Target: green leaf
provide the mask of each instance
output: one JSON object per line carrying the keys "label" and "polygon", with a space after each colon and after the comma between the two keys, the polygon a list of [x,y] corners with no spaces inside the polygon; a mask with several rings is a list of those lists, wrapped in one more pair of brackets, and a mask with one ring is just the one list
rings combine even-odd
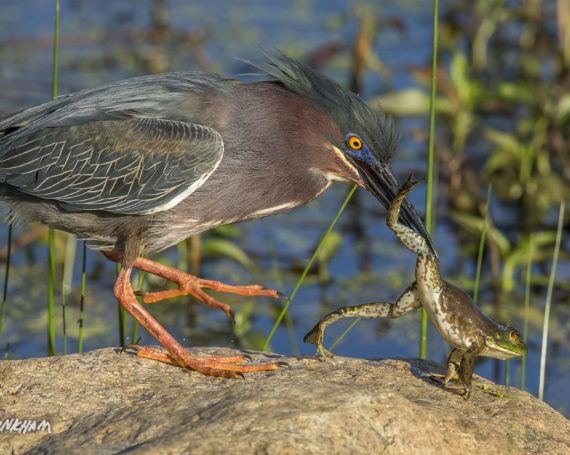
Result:
{"label": "green leaf", "polygon": [[[455,211],[450,211],[449,216],[452,219],[460,225],[466,228],[480,233],[482,230],[484,221],[482,218],[467,214]],[[487,231],[487,235],[492,238],[499,248],[503,257],[510,252],[511,249],[510,242],[496,227],[492,226],[491,230]]]}
{"label": "green leaf", "polygon": [[228,240],[220,238],[212,238],[204,241],[201,246],[203,255],[206,256],[220,256],[232,259],[250,271],[255,269],[255,266],[251,260],[243,250],[232,242]]}
{"label": "green leaf", "polygon": [[[264,334],[257,330],[250,330],[242,337],[240,337],[240,343],[242,347],[246,349],[257,350],[261,350],[264,344],[265,338]],[[271,350],[271,347],[268,348]]]}
{"label": "green leaf", "polygon": [[503,151],[511,153],[513,156],[520,157],[522,153],[523,145],[518,141],[514,135],[489,128],[484,130],[484,137],[491,142],[497,146]]}
{"label": "green leaf", "polygon": [[[528,237],[524,237],[504,259],[502,278],[502,287],[505,292],[509,292],[513,290],[516,284],[515,273],[517,267],[522,267],[527,264],[530,245],[530,241]],[[556,238],[556,233],[552,231],[534,232],[533,237],[532,262],[537,262],[544,259],[547,255],[540,251],[540,248],[554,243]]]}
{"label": "green leaf", "polygon": [[467,57],[461,53],[455,53],[450,66],[450,78],[457,91],[458,96],[464,109],[468,110],[477,102],[483,98],[484,93],[479,82],[475,79],[470,79],[471,68]]}
{"label": "green leaf", "polygon": [[485,168],[488,173],[493,173],[502,170],[509,167],[512,171],[516,172],[518,165],[514,159],[511,153],[502,151],[498,151],[491,155],[485,163]]}
{"label": "green leaf", "polygon": [[556,121],[559,123],[563,123],[570,119],[570,94],[564,94],[560,99],[556,111]]}
{"label": "green leaf", "polygon": [[429,96],[421,90],[414,88],[410,88],[399,91],[386,93],[373,98],[368,103],[374,108],[380,106],[384,112],[394,115],[401,116],[410,116],[426,114],[429,110],[430,102]]}
{"label": "green leaf", "polygon": [[320,264],[325,264],[329,262],[338,250],[343,241],[343,237],[339,232],[332,231],[326,239],[318,253],[317,258]]}
{"label": "green leaf", "polygon": [[495,95],[502,99],[519,103],[534,104],[536,100],[536,93],[526,83],[510,82],[500,82],[496,88]]}
{"label": "green leaf", "polygon": [[224,225],[216,227],[211,231],[219,235],[228,238],[242,238],[244,234],[242,229],[235,224],[227,224],[229,225]]}
{"label": "green leaf", "polygon": [[250,330],[251,326],[251,321],[256,305],[251,299],[239,307],[240,310],[234,311],[234,316],[233,327],[235,335],[240,338]]}
{"label": "green leaf", "polygon": [[239,310],[235,312],[234,323],[234,334],[238,337],[240,345],[244,348],[249,349],[260,350],[264,343],[265,337],[261,332],[252,328],[252,320],[258,309],[257,304],[254,300],[250,300],[241,306]]}
{"label": "green leaf", "polygon": [[452,59],[450,67],[450,78],[458,93],[460,99],[464,100],[468,99],[469,92],[468,67],[468,62],[466,57],[464,54],[457,52],[459,53],[455,53]]}

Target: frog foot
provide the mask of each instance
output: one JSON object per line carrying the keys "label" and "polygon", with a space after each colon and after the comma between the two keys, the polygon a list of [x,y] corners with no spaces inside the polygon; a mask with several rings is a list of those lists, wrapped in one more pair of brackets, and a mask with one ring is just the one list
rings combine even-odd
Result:
{"label": "frog foot", "polygon": [[334,354],[325,348],[324,348],[323,344],[324,327],[319,323],[317,323],[312,330],[307,333],[304,338],[304,342],[307,343],[313,344],[317,346],[316,355],[320,355],[322,359],[326,361],[327,357],[334,357]]}
{"label": "frog foot", "polygon": [[322,360],[325,361],[326,361],[327,357],[333,358],[334,356],[334,354],[330,351],[325,348],[324,347],[322,344],[318,344],[320,345],[317,345],[316,355],[320,355]]}
{"label": "frog foot", "polygon": [[467,384],[462,384],[464,390],[460,395],[466,400],[468,400],[470,398],[471,392],[471,387],[466,385]]}
{"label": "frog foot", "polygon": [[453,377],[449,377],[449,374],[442,378],[442,377],[431,375],[430,379],[440,384],[445,388],[451,387],[450,386],[449,382],[452,381],[463,388],[463,391],[459,394],[466,400],[470,398],[471,392],[471,387],[463,383],[458,376]]}
{"label": "frog foot", "polygon": [[412,189],[417,185],[421,183],[426,179],[422,178],[416,181],[413,181],[414,174],[411,172],[407,180],[402,186],[399,190],[397,196],[395,197],[399,197],[404,196],[411,192]]}

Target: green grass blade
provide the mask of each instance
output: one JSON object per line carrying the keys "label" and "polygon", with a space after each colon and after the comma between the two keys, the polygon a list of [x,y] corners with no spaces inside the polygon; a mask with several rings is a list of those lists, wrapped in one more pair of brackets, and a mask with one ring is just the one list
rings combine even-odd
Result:
{"label": "green grass blade", "polygon": [[65,286],[65,278],[63,278],[62,281],[61,303],[62,313],[62,319],[63,351],[63,355],[67,354],[67,349],[66,326],[66,306],[65,301],[66,297]]}
{"label": "green grass blade", "polygon": [[[48,282],[48,355],[51,356],[55,355],[55,328],[54,295],[55,289],[54,282],[55,278],[54,261],[55,252],[54,231],[51,227],[49,230],[49,240],[48,244],[49,249]],[[59,35],[59,0],[56,0],[55,5],[54,41],[53,50],[52,92],[52,99],[57,98],[58,63]]]}
{"label": "green grass blade", "polygon": [[7,247],[6,266],[4,280],[4,284],[2,300],[1,308],[0,313],[0,341],[2,336],[6,305],[7,303],[7,294],[9,278],[10,263],[11,257],[11,245],[12,241],[13,225],[11,221],[8,228],[8,240]]}
{"label": "green grass blade", "polygon": [[86,274],[86,260],[87,250],[86,243],[84,240],[82,243],[82,271],[81,280],[80,303],[79,319],[78,348],[78,352],[82,353],[83,335],[84,313],[85,292]]}
{"label": "green grass blade", "polygon": [[[118,311],[119,327],[119,338],[120,346],[123,347],[127,345],[126,340],[126,312],[119,302],[117,302]],[[116,267],[117,277],[119,274],[121,269],[121,265],[117,262]]]}
{"label": "green grass blade", "polygon": [[320,250],[337,221],[343,211],[357,188],[357,184],[353,186],[339,210],[320,242],[303,272],[292,293],[277,319],[270,333],[266,339],[262,347],[262,351],[265,351],[271,339],[275,332],[288,309],[294,297],[301,285]]}
{"label": "green grass blade", "polygon": [[[133,318],[132,317],[131,336],[131,343],[136,343],[138,338],[138,330],[139,324],[137,320]],[[142,300],[142,297],[138,299],[140,304]]]}
{"label": "green grass blade", "polygon": [[188,238],[186,240],[179,242],[176,246],[177,250],[178,262],[177,269],[185,272],[188,270],[189,258],[189,248],[190,243]]}
{"label": "green grass blade", "polygon": [[[135,318],[131,318],[132,322],[131,331],[131,343],[136,343],[138,336],[138,331],[139,323]],[[139,270],[137,277],[136,290],[144,291],[146,272]],[[138,295],[137,300],[142,304],[143,297]],[[185,244],[187,242],[181,242]]]}
{"label": "green grass blade", "polygon": [[332,350],[344,337],[361,319],[359,315],[347,328],[331,345],[328,349],[328,350],[332,352]]}
{"label": "green grass blade", "polygon": [[[533,235],[531,234],[529,238],[529,246],[527,264],[525,282],[525,291],[524,314],[523,330],[522,339],[526,342],[528,334],[528,319],[529,315],[530,293],[531,271],[533,252]],[[526,366],[526,362],[527,356],[523,356],[521,363],[521,383],[520,387],[522,391],[525,389]]]}
{"label": "green grass blade", "polygon": [[541,352],[539,376],[539,381],[538,398],[543,401],[544,391],[545,370],[546,358],[546,354],[550,314],[552,294],[556,272],[562,234],[562,230],[565,208],[565,203],[561,202],[559,213],[558,225],[551,271],[548,284],[543,327],[543,331]]}
{"label": "green grass blade", "polygon": [[54,300],[55,268],[54,260],[55,252],[55,230],[50,228],[48,232],[48,246],[49,250],[48,255],[48,331],[48,356],[55,356],[55,341]]}
{"label": "green grass blade", "polygon": [[[435,118],[436,80],[437,69],[438,25],[438,0],[434,0],[433,21],[432,61],[432,73],[431,84],[430,107],[429,133],[428,154],[428,165],[426,181],[426,202],[425,225],[428,232],[431,236],[432,228],[432,198],[434,174],[434,140]],[[427,314],[422,307],[421,314],[420,337],[420,358],[424,359],[426,355],[427,333]]]}
{"label": "green grass blade", "polygon": [[67,234],[66,245],[66,250],[63,270],[62,279],[61,303],[62,307],[62,319],[63,341],[63,353],[67,355],[67,342],[66,319],[66,299],[71,293],[73,277],[73,272],[75,260],[77,243],[75,238],[69,234]]}
{"label": "green grass blade", "polygon": [[481,230],[481,234],[478,252],[477,260],[475,281],[473,295],[473,300],[476,304],[478,300],[478,293],[480,281],[481,268],[486,236],[487,230],[490,199],[492,191],[492,186],[489,184],[487,193],[483,223]]}
{"label": "green grass blade", "polygon": [[[478,251],[476,267],[476,271],[473,295],[473,302],[477,305],[480,281],[481,269],[485,244],[488,222],[489,207],[492,190],[492,185],[489,183],[487,194],[484,214]],[[509,363],[507,359],[505,366],[505,385],[509,385]]]}
{"label": "green grass blade", "polygon": [[52,86],[52,99],[55,99],[57,97],[58,87],[58,63],[59,41],[59,33],[60,5],[59,0],[56,0],[55,5],[55,14],[54,35],[53,58]]}

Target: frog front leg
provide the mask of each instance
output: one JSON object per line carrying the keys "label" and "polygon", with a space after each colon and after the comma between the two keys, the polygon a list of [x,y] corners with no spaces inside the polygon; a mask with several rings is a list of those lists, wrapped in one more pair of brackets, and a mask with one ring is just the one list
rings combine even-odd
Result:
{"label": "frog front leg", "polygon": [[370,303],[354,306],[346,306],[332,312],[320,319],[318,323],[305,335],[304,342],[313,344],[317,346],[317,352],[324,360],[328,356],[335,357],[329,350],[325,349],[322,343],[325,329],[329,325],[341,319],[350,317],[377,318],[396,318],[413,310],[421,307],[421,303],[419,299],[416,282],[414,282],[403,293],[394,304],[386,302],[378,302]]}
{"label": "frog front leg", "polygon": [[469,350],[464,350],[456,348],[449,355],[447,363],[447,371],[444,380],[444,386],[446,387],[449,381],[454,381],[462,386],[464,390],[461,394],[462,397],[467,400],[471,394],[471,386],[474,367],[474,359],[477,353],[477,349],[472,346]]}
{"label": "frog front leg", "polygon": [[466,400],[470,398],[471,392],[471,386],[472,378],[474,367],[474,359],[477,353],[475,348],[470,348],[464,355],[461,360],[460,367],[458,373],[459,378],[459,382],[465,390],[461,395]]}

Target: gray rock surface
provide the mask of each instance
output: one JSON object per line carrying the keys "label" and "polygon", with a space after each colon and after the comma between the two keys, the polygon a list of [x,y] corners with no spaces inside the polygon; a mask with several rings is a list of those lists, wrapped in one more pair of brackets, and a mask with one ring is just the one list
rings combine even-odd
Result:
{"label": "gray rock surface", "polygon": [[[110,453],[212,454],[221,453],[252,454],[414,454],[504,454],[509,453],[570,454],[570,424],[566,418],[531,395],[514,388],[499,386],[475,376],[474,380],[489,387],[476,386],[469,402],[458,396],[459,389],[444,389],[429,376],[445,373],[441,366],[433,362],[415,359],[392,359],[368,360],[338,357],[323,363],[312,357],[291,357],[251,352],[252,362],[286,361],[291,367],[272,372],[250,373],[244,379],[231,380],[210,377],[110,349],[57,357],[0,362],[0,426],[0,454],[55,453],[105,454]],[[237,351],[223,348],[203,348],[200,353],[230,355]],[[42,421],[49,423],[51,432],[38,428]],[[8,431],[8,420],[13,430],[27,426],[26,432]],[[27,423],[13,426],[16,418]],[[33,423],[37,431],[29,431]]]}

